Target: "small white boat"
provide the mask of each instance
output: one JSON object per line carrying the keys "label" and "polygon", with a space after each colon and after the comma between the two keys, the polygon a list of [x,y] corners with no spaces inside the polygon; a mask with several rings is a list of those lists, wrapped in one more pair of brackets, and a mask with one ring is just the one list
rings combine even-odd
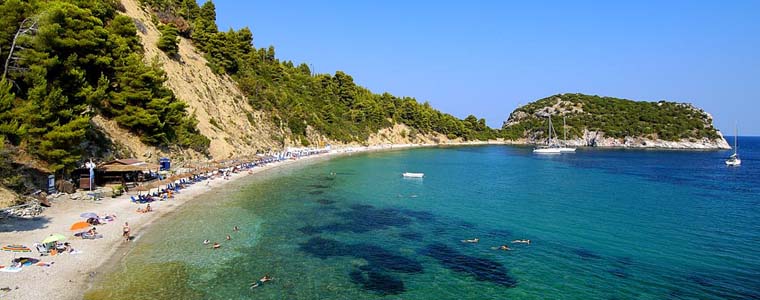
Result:
{"label": "small white boat", "polygon": [[724,163],[728,166],[740,166],[741,164],[741,160],[738,156],[737,140],[738,138],[738,130],[735,125],[734,144],[734,152]]}
{"label": "small white boat", "polygon": [[422,178],[424,177],[424,173],[418,173],[404,172],[402,175],[403,177],[408,178]]}

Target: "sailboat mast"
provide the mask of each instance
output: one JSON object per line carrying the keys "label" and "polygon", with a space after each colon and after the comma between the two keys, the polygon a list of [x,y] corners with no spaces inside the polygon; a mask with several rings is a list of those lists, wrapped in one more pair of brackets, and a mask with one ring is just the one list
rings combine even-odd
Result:
{"label": "sailboat mast", "polygon": [[566,117],[563,116],[563,139],[566,143],[567,140],[566,131]]}
{"label": "sailboat mast", "polygon": [[735,122],[735,126],[734,145],[734,155],[736,155],[738,151],[737,147],[738,133],[738,127],[736,123]]}

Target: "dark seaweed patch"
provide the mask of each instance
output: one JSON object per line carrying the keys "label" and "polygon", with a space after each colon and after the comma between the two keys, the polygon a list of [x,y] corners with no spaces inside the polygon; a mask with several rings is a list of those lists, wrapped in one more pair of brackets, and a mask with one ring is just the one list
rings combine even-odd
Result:
{"label": "dark seaweed patch", "polygon": [[345,244],[342,243],[335,240],[320,238],[322,237],[314,237],[309,240],[305,243],[299,244],[300,250],[322,259],[325,259],[330,257],[347,255],[348,250]]}
{"label": "dark seaweed patch", "polygon": [[371,291],[381,295],[394,295],[403,293],[405,290],[404,282],[385,273],[376,271],[368,271],[365,277],[364,273],[358,270],[352,270],[349,274],[351,281],[362,286],[363,289]]}
{"label": "dark seaweed patch", "polygon": [[401,214],[396,209],[379,209],[369,205],[354,205],[349,210],[336,213],[336,215],[348,221],[345,222],[328,224],[327,225],[315,227],[316,232],[343,232],[364,233],[375,230],[381,230],[390,227],[401,227],[408,226],[412,220],[408,217]]}
{"label": "dark seaweed patch", "polygon": [[457,225],[458,227],[467,229],[471,229],[475,228],[475,224],[470,222],[462,221],[461,221],[457,223]]}
{"label": "dark seaweed patch", "polygon": [[320,233],[320,229],[314,226],[308,225],[309,226],[305,226],[298,229],[301,232],[307,235],[312,235]]}
{"label": "dark seaweed patch", "polygon": [[692,274],[686,277],[688,280],[697,284],[704,287],[710,287],[714,285],[710,282],[710,280],[703,276],[696,274]]}
{"label": "dark seaweed patch", "polygon": [[308,192],[309,194],[314,195],[319,195],[324,193],[324,191],[322,190],[315,190]]}
{"label": "dark seaweed patch", "polygon": [[493,260],[477,257],[465,255],[450,247],[439,243],[426,246],[421,253],[437,260],[445,267],[453,271],[466,274],[472,276],[479,281],[486,281],[507,287],[515,287],[517,284],[517,280],[509,275],[505,266]]}
{"label": "dark seaweed patch", "polygon": [[609,272],[609,273],[617,277],[622,278],[628,278],[629,276],[627,272],[625,272],[625,270],[617,268],[613,269],[606,270]]}
{"label": "dark seaweed patch", "polygon": [[325,189],[330,187],[328,185],[316,184],[311,184],[306,186],[309,186],[307,187],[319,189]]}
{"label": "dark seaweed patch", "polygon": [[435,215],[429,212],[424,211],[420,211],[405,209],[398,209],[399,213],[404,215],[415,219],[421,222],[431,222],[435,220]]}
{"label": "dark seaweed patch", "polygon": [[322,198],[324,199],[319,199],[315,201],[318,203],[324,205],[330,205],[336,203],[336,201],[328,199]]}
{"label": "dark seaweed patch", "polygon": [[366,260],[372,270],[389,270],[406,273],[417,273],[422,272],[423,268],[419,262],[383,248],[375,245],[362,243],[358,244],[347,244],[335,240],[315,237],[299,245],[301,250],[317,257],[324,259],[329,257],[342,256],[350,256]]}
{"label": "dark seaweed patch", "polygon": [[400,237],[408,240],[415,241],[422,241],[423,237],[423,235],[417,232],[404,232],[399,234]]}
{"label": "dark seaweed patch", "polygon": [[584,259],[601,259],[601,256],[600,256],[593,252],[589,250],[581,248],[577,249],[574,249],[572,252]]}
{"label": "dark seaweed patch", "polygon": [[633,261],[631,257],[620,257],[616,259],[616,263],[617,262],[623,265],[628,266],[632,265],[633,263]]}

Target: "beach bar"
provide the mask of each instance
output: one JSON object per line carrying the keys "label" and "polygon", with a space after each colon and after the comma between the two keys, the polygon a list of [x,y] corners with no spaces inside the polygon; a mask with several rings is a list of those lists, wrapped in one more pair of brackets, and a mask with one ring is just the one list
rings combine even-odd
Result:
{"label": "beach bar", "polygon": [[[94,181],[93,187],[98,186],[104,186],[114,184],[130,185],[134,186],[142,182],[151,180],[157,177],[157,173],[161,167],[157,164],[151,164],[135,159],[118,159],[99,164],[94,169]],[[71,177],[79,179],[77,181],[79,188],[87,189],[90,185],[90,175],[88,167],[83,167],[75,170]]]}

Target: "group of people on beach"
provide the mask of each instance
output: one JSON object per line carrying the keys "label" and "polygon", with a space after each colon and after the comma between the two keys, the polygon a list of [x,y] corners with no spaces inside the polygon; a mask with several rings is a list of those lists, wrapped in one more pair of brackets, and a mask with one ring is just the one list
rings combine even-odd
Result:
{"label": "group of people on beach", "polygon": [[[513,244],[531,244],[531,240],[527,239],[517,239],[510,242]],[[509,251],[513,249],[508,246],[509,245],[503,244],[497,247],[492,247],[492,249],[497,250]],[[464,243],[477,243],[479,242],[479,238],[472,238],[474,239],[470,239],[460,240]]]}
{"label": "group of people on beach", "polygon": [[149,202],[144,209],[139,207],[137,208],[136,212],[141,213],[143,213],[152,212],[153,210]]}

